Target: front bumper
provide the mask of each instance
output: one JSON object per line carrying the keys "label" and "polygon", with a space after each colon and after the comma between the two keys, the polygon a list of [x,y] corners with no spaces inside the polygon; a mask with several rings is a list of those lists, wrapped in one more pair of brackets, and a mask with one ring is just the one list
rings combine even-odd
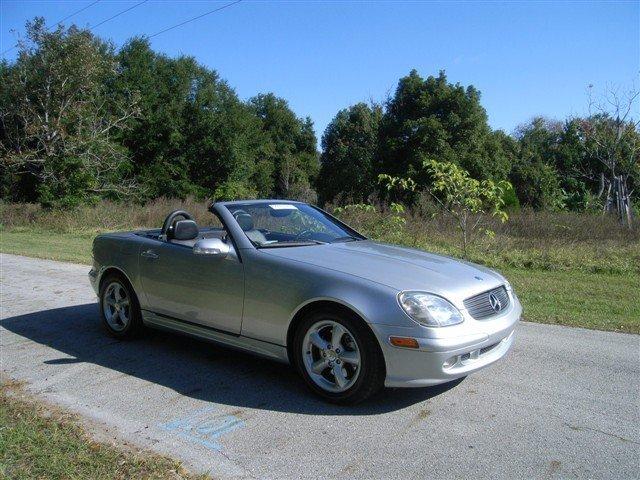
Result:
{"label": "front bumper", "polygon": [[[511,348],[514,342],[516,325],[523,311],[517,299],[513,294],[513,303],[508,312],[493,319],[475,320],[463,312],[468,327],[462,336],[459,328],[452,331],[452,335],[448,335],[447,328],[431,329],[418,326],[410,329],[388,325],[380,325],[372,324],[371,326],[381,345],[385,359],[387,372],[385,386],[390,387],[424,387],[448,382],[466,376],[491,364],[503,357]],[[390,344],[389,336],[400,336],[416,338],[420,347],[416,349],[396,347]],[[437,338],[426,336],[430,333],[438,334]]]}

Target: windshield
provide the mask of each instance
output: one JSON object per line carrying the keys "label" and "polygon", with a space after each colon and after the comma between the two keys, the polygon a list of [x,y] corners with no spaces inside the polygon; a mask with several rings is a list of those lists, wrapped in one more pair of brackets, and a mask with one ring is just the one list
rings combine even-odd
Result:
{"label": "windshield", "polygon": [[309,205],[300,203],[248,203],[229,205],[225,206],[232,214],[248,238],[258,247],[262,248],[309,245],[362,240],[362,236],[340,224],[323,212]]}

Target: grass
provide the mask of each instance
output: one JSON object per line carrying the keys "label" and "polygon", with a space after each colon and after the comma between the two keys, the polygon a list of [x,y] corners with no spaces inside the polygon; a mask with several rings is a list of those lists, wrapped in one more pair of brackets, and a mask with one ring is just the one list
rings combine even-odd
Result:
{"label": "grass", "polygon": [[55,260],[84,264],[90,263],[91,255],[92,241],[96,234],[92,232],[60,233],[50,232],[22,228],[5,232],[0,229],[0,251],[13,254]]}
{"label": "grass", "polygon": [[508,269],[501,272],[509,278],[523,305],[525,319],[533,322],[556,324],[603,330],[640,334],[640,304],[638,297],[640,290],[640,277],[605,274],[590,274],[579,272],[557,272],[516,269]]}
{"label": "grass", "polygon": [[[478,235],[469,253],[469,259],[502,271],[512,282],[524,306],[525,320],[640,334],[640,306],[637,300],[640,289],[640,227],[633,230],[621,228],[614,219],[598,215],[523,211],[514,215],[504,225],[488,218],[487,223],[494,235]],[[207,210],[206,201],[158,199],[144,206],[105,202],[71,211],[47,211],[35,204],[0,204],[0,251],[10,253],[78,263],[90,263],[91,241],[101,231],[159,227],[168,211],[180,208],[193,213],[200,224],[214,224],[214,218]],[[368,211],[353,209],[341,213],[342,219],[372,238],[456,257],[462,256],[458,234],[453,224],[440,216],[433,216],[428,207],[398,216],[384,210]]]}
{"label": "grass", "polygon": [[[577,326],[587,328],[640,334],[640,303],[637,299],[640,291],[640,276],[632,274],[590,273],[579,271],[567,271],[541,270],[509,267],[500,269],[511,281],[524,307],[526,320],[535,322]],[[89,264],[91,260],[91,242],[96,233],[67,233],[57,234],[34,230],[0,231],[0,251],[10,253],[34,257],[85,264]]]}
{"label": "grass", "polygon": [[[492,234],[477,233],[467,253],[468,260],[498,269],[511,268],[554,271],[577,271],[587,273],[605,273],[623,275],[640,275],[640,227],[631,230],[619,226],[613,217],[594,214],[559,213],[525,211],[511,215],[509,221],[503,224],[492,218],[485,219],[485,226]],[[457,257],[463,257],[459,233],[450,219],[425,213],[402,215],[398,224],[398,216],[387,212],[367,212],[352,210],[341,216],[343,220],[371,237],[385,241]]]}
{"label": "grass", "polygon": [[15,479],[96,479],[100,478],[119,479],[204,479],[209,477],[191,475],[176,461],[146,452],[126,450],[94,441],[87,435],[75,417],[57,408],[47,406],[28,398],[17,384],[5,383],[0,385],[0,478]]}

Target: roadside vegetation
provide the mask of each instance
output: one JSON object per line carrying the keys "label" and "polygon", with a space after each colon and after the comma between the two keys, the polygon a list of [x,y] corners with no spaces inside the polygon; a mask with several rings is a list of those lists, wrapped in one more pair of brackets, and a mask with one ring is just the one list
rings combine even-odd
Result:
{"label": "roadside vegetation", "polygon": [[[620,228],[615,218],[599,214],[555,213],[524,210],[519,212],[512,212],[507,223],[489,214],[484,220],[485,229],[493,233],[478,232],[467,247],[467,259],[499,270],[510,279],[524,306],[526,320],[640,334],[640,304],[637,299],[640,288],[640,228]],[[0,204],[0,251],[10,253],[88,264],[91,260],[91,241],[99,232],[143,228],[159,228],[168,212],[179,207],[193,213],[200,225],[214,225],[218,222],[207,210],[208,203],[191,199],[183,200],[158,199],[145,205],[127,205],[117,202],[104,202],[71,210],[47,210],[36,204]],[[412,211],[360,205],[327,208],[370,238],[461,258],[464,252],[458,228],[454,219],[436,214],[438,206],[425,201],[422,206]]]}
{"label": "roadside vegetation", "polygon": [[[358,103],[339,110],[324,132],[315,132],[311,118],[296,115],[286,100],[271,93],[259,93],[243,102],[218,72],[185,55],[172,58],[153,50],[147,38],[132,38],[120,47],[78,26],[49,28],[40,17],[28,23],[15,62],[0,61],[0,197],[7,202],[38,203],[47,207],[69,208],[106,199],[142,203],[164,196],[180,198],[295,198],[312,202],[344,204],[368,203],[385,195],[379,182],[380,174],[414,181],[414,194],[402,199],[411,207],[419,193],[431,189],[434,176],[426,175],[425,162],[453,164],[478,182],[511,183],[506,204],[550,211],[606,211],[617,215],[625,224],[631,223],[640,167],[640,133],[635,115],[640,92],[633,88],[590,88],[585,100],[588,115],[563,119],[528,118],[512,132],[491,129],[477,87],[452,82],[442,70],[426,77],[414,69],[398,80],[397,89],[384,102]],[[321,135],[321,152],[317,152],[317,135]]]}
{"label": "roadside vegetation", "polygon": [[58,408],[36,402],[22,391],[19,385],[11,383],[1,383],[0,388],[0,478],[17,480],[38,479],[97,479],[101,478],[118,479],[205,479],[210,477],[191,475],[176,461],[153,454],[132,449],[124,449],[94,441],[86,434],[75,417]]}

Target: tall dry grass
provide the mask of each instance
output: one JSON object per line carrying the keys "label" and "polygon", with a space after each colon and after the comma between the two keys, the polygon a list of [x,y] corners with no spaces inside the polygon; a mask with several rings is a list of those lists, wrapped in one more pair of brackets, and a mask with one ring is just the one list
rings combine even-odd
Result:
{"label": "tall dry grass", "polygon": [[[525,210],[512,214],[506,224],[487,217],[486,224],[494,235],[477,234],[468,251],[468,259],[496,268],[511,267],[550,270],[573,270],[630,275],[640,275],[640,225],[630,229],[621,227],[613,217],[595,214],[539,212]],[[107,202],[66,211],[42,209],[38,204],[12,204],[0,203],[0,220],[2,230],[36,230],[60,233],[86,233],[145,228],[160,228],[167,214],[174,209],[183,209],[193,214],[200,225],[218,225],[218,221],[208,210],[209,202],[195,200],[190,198],[184,200],[160,198],[144,205]],[[341,212],[340,216],[344,221],[371,238],[444,254],[462,257],[460,234],[450,218],[417,211],[404,213],[399,224],[398,216],[381,207],[373,211],[351,210]]]}
{"label": "tall dry grass", "polygon": [[69,210],[52,210],[44,209],[38,204],[22,204],[0,203],[0,221],[3,228],[13,229],[18,228],[32,228],[60,233],[67,233],[93,231],[99,232],[145,228],[160,228],[168,213],[177,209],[185,210],[193,215],[198,223],[204,225],[218,225],[217,218],[208,211],[209,202],[199,201],[189,198],[184,200],[160,198],[141,205],[140,204],[103,201],[95,205],[88,205]]}
{"label": "tall dry grass", "polygon": [[[548,270],[577,270],[590,273],[603,273],[640,275],[640,229],[637,224],[632,230],[620,226],[614,217],[590,214],[539,212],[525,210],[511,215],[507,222],[502,223],[491,217],[485,219],[485,226],[492,232],[489,236],[482,229],[476,233],[467,252],[467,259],[495,268],[509,267]],[[395,216],[392,212],[380,211],[347,210],[341,213],[341,219],[367,235],[380,240],[458,257],[463,257],[461,235],[452,219],[441,215],[434,216],[408,212],[402,216],[404,221],[402,225],[392,220]]]}

